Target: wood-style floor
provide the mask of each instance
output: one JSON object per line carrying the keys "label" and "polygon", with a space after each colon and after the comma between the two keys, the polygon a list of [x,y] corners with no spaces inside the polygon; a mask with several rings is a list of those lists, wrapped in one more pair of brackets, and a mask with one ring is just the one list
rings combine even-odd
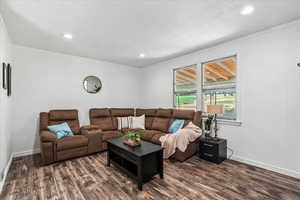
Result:
{"label": "wood-style floor", "polygon": [[233,161],[226,161],[218,165],[202,160],[195,156],[183,163],[168,160],[164,162],[165,168],[165,175],[163,180],[158,177],[144,185],[142,192],[138,191],[136,184],[113,167],[106,167],[106,153],[102,153],[57,163],[43,167],[39,166],[40,155],[28,156],[14,159],[11,167],[2,193],[0,196],[0,200],[13,199],[31,200],[38,199],[67,199],[74,200],[81,199],[85,200],[126,199],[153,199],[157,200],[161,199],[200,200],[235,200],[239,199],[248,200],[260,199],[285,200],[295,200],[300,199],[300,180],[258,168]]}

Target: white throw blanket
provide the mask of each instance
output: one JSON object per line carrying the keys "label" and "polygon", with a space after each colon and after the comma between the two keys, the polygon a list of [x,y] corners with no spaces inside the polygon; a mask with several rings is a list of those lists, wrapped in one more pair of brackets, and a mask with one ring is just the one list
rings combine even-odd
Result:
{"label": "white throw blanket", "polygon": [[161,144],[164,149],[164,159],[166,159],[173,155],[175,152],[177,147],[180,151],[185,152],[186,149],[189,143],[194,141],[199,137],[202,135],[202,130],[197,126],[190,122],[187,126],[182,129],[179,130],[175,133],[171,134],[167,134],[164,136],[160,137]]}

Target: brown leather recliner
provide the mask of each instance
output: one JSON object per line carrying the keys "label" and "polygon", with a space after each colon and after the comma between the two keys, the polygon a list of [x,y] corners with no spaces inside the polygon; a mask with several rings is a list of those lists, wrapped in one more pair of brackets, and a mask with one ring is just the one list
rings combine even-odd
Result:
{"label": "brown leather recliner", "polygon": [[[181,119],[185,120],[185,125],[192,121],[196,125],[201,127],[202,116],[200,111],[196,112],[191,110],[162,109],[137,109],[135,110],[131,108],[95,108],[90,110],[90,124],[102,129],[101,136],[102,134],[102,147],[104,151],[107,147],[105,141],[112,138],[120,137],[130,129],[126,129],[118,130],[117,121],[116,117],[135,116],[140,116],[145,114],[145,130],[139,129],[138,131],[143,134],[142,139],[151,143],[160,144],[159,138],[167,133],[170,125],[175,119]],[[178,148],[174,156],[176,160],[183,161],[192,156],[199,150],[199,138],[197,140],[189,144],[185,152],[181,152]]]}
{"label": "brown leather recliner", "polygon": [[[100,151],[102,150],[102,138],[100,134],[101,130],[92,126],[87,126],[80,128],[78,117],[78,110],[52,110],[48,112],[40,112],[40,145],[42,161],[43,165],[52,163],[56,161],[63,160],[80,156]],[[75,136],[69,137],[65,137],[58,140],[54,133],[48,130],[48,126],[62,123],[67,122]]]}

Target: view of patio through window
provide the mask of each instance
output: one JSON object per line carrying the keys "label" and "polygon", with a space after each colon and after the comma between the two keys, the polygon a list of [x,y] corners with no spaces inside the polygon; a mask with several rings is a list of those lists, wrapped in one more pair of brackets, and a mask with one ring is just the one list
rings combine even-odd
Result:
{"label": "view of patio through window", "polygon": [[197,85],[197,69],[196,65],[193,65],[188,67],[176,69],[174,72],[174,103],[176,108],[181,109],[189,109],[196,110],[196,103],[197,97],[196,93]]}
{"label": "view of patio through window", "polygon": [[224,114],[220,115],[219,114],[219,118],[225,119],[232,120],[236,119],[236,70],[237,72],[236,57],[235,56],[226,58],[213,61],[202,64],[202,83],[203,105],[202,105],[204,113],[205,111],[206,113],[207,105],[212,104],[224,104]]}

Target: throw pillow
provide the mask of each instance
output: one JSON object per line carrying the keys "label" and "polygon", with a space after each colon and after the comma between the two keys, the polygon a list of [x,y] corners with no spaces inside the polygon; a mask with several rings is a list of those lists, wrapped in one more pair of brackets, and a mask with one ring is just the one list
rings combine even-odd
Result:
{"label": "throw pillow", "polygon": [[130,116],[128,117],[117,117],[118,125],[118,130],[120,130],[124,128],[132,128],[132,117]]}
{"label": "throw pillow", "polygon": [[168,132],[171,133],[175,133],[182,128],[184,124],[184,120],[174,120],[170,127],[169,128]]}
{"label": "throw pillow", "polygon": [[186,129],[190,129],[196,132],[201,133],[202,133],[202,129],[194,124],[193,122],[189,122],[189,124],[183,128]]}
{"label": "throw pillow", "polygon": [[58,139],[60,139],[67,136],[74,136],[74,135],[69,126],[66,122],[65,122],[61,124],[48,126],[48,128],[50,131],[55,133]]}
{"label": "throw pillow", "polygon": [[136,117],[132,117],[132,128],[137,129],[145,129],[145,115],[141,115],[143,116]]}

